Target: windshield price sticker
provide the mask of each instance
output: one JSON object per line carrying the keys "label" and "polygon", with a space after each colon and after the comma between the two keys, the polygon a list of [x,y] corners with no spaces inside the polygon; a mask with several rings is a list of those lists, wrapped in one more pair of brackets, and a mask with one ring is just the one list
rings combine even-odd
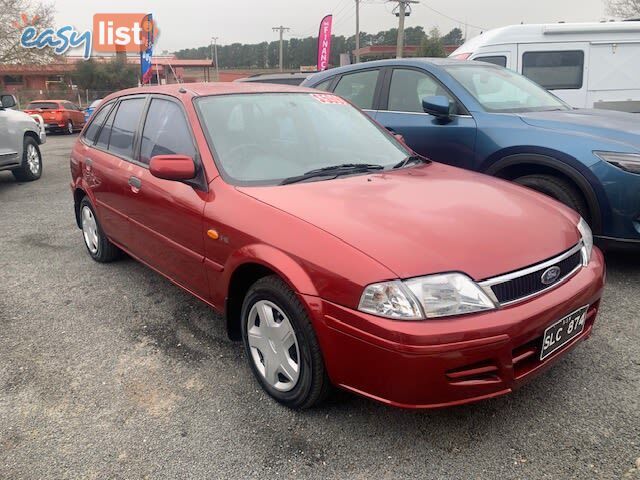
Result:
{"label": "windshield price sticker", "polygon": [[348,102],[341,98],[335,95],[329,94],[312,94],[310,95],[321,103],[327,104],[344,105],[348,105]]}

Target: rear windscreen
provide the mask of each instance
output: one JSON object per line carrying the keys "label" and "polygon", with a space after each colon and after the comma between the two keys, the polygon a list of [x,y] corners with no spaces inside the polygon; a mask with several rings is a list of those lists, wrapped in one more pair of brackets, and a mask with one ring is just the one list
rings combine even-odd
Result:
{"label": "rear windscreen", "polygon": [[33,102],[29,104],[28,103],[27,110],[36,109],[50,110],[59,109],[59,107],[57,103],[49,102]]}

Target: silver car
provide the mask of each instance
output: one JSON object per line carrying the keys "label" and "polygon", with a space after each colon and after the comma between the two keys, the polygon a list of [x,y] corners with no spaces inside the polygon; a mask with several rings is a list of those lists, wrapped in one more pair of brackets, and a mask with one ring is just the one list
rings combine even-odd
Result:
{"label": "silver car", "polygon": [[42,175],[42,159],[39,146],[46,142],[46,137],[43,120],[37,116],[31,116],[13,109],[16,105],[16,100],[12,95],[2,94],[0,98],[0,170],[11,170],[15,178],[20,181],[30,181],[37,180]]}

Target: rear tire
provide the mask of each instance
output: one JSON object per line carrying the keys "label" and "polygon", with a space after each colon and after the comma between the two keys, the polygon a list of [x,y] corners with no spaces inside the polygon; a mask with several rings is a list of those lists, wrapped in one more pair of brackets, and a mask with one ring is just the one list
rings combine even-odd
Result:
{"label": "rear tire", "polygon": [[586,220],[590,222],[589,209],[583,196],[577,188],[569,182],[561,178],[551,175],[537,174],[516,178],[514,182],[530,188],[553,198],[557,200],[580,214]]}
{"label": "rear tire", "polygon": [[12,173],[17,180],[23,182],[36,180],[40,178],[42,173],[42,158],[37,141],[30,136],[26,136],[23,141],[23,149],[22,162],[19,168],[12,170]]}
{"label": "rear tire", "polygon": [[[306,409],[321,403],[327,396],[331,388],[316,335],[306,310],[295,293],[276,274],[259,279],[249,290],[244,300],[241,315],[242,335],[248,360],[255,377],[266,392],[281,404],[294,409]],[[264,320],[260,307],[269,308],[268,320]],[[280,336],[279,330],[285,326],[289,334]],[[269,376],[268,364],[275,373]],[[288,342],[284,340],[280,343],[280,338],[289,338]],[[252,339],[249,340],[250,330]]]}
{"label": "rear tire", "polygon": [[118,247],[112,244],[105,235],[101,227],[95,214],[95,211],[88,197],[84,197],[80,203],[79,210],[80,222],[83,234],[84,243],[92,259],[100,263],[107,263],[115,260],[120,257],[121,252]]}
{"label": "rear tire", "polygon": [[67,123],[65,131],[65,135],[66,134],[70,135],[74,133],[74,126],[71,120],[70,119]]}

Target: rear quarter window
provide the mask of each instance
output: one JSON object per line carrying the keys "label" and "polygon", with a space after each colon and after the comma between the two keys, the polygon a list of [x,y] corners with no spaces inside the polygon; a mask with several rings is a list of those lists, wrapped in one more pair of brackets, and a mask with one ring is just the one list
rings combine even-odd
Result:
{"label": "rear quarter window", "polygon": [[584,60],[584,52],[580,50],[576,51],[560,51],[526,52],[523,55],[523,75],[549,90],[562,89],[581,89],[583,84]]}

